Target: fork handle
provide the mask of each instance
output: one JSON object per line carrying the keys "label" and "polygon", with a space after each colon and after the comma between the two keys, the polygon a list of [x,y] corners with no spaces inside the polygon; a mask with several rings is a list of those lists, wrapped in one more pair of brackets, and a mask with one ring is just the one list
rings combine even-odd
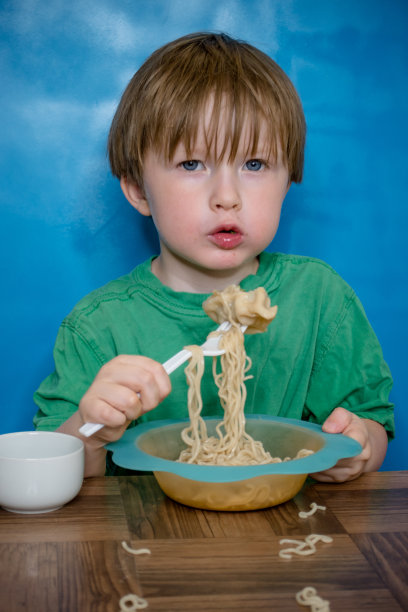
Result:
{"label": "fork handle", "polygon": [[104,425],[102,424],[87,422],[79,428],[79,433],[86,437],[90,437],[91,436],[104,427]]}
{"label": "fork handle", "polygon": [[165,362],[162,364],[167,374],[171,373],[190,358],[192,354],[188,349],[183,349],[177,353]]}

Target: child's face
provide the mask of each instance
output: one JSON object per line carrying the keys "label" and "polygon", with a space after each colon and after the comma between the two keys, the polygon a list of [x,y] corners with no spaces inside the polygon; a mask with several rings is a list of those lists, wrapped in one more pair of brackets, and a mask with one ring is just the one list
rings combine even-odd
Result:
{"label": "child's face", "polygon": [[[257,256],[274,239],[279,223],[282,203],[288,190],[288,172],[280,160],[276,163],[265,158],[266,144],[261,135],[258,147],[254,155],[246,155],[246,139],[244,134],[234,161],[228,162],[228,152],[220,162],[216,163],[216,155],[206,156],[205,133],[201,129],[191,155],[187,157],[184,145],[179,145],[171,162],[152,151],[148,152],[144,164],[144,195],[137,187],[128,185],[122,181],[125,194],[134,206],[144,214],[151,214],[160,238],[161,250],[160,257],[153,262],[153,271],[163,283],[179,291],[209,292],[232,283],[238,283],[247,275],[256,271],[258,265]],[[219,142],[223,142],[222,134]]]}

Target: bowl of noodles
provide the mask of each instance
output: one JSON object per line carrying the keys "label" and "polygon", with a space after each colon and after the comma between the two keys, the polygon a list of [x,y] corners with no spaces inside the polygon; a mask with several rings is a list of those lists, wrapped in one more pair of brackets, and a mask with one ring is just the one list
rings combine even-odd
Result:
{"label": "bowl of noodles", "polygon": [[[230,511],[260,509],[281,503],[291,498],[301,489],[308,474],[330,468],[341,458],[352,456],[362,451],[360,445],[346,436],[325,434],[319,425],[277,417],[255,416],[245,417],[246,383],[252,363],[245,350],[244,333],[253,334],[263,333],[277,314],[277,306],[271,306],[269,297],[263,287],[246,293],[234,284],[221,292],[215,291],[203,304],[204,311],[217,323],[229,322],[230,326],[223,332],[218,344],[224,353],[213,360],[213,374],[223,415],[222,419],[202,417],[201,382],[205,366],[203,352],[200,346],[188,346],[191,357],[185,371],[188,390],[186,401],[190,419],[186,421],[159,421],[142,424],[128,430],[120,440],[107,446],[113,453],[113,461],[122,467],[153,472],[160,487],[172,500],[201,509]],[[218,328],[214,333],[220,335]]]}
{"label": "bowl of noodles", "polygon": [[[185,449],[182,433],[189,425],[189,421],[163,420],[140,424],[126,431],[120,440],[106,446],[113,452],[113,461],[119,466],[136,470],[152,472],[163,492],[174,501],[200,509],[223,511],[245,511],[266,508],[288,501],[300,491],[308,475],[332,467],[339,459],[354,456],[361,452],[361,444],[343,435],[324,433],[319,425],[299,420],[260,415],[253,415],[246,418],[246,432],[264,448],[273,457],[271,462],[246,465],[223,465],[188,463],[178,460]],[[217,436],[217,427],[223,422],[219,419],[204,417],[208,437]]]}

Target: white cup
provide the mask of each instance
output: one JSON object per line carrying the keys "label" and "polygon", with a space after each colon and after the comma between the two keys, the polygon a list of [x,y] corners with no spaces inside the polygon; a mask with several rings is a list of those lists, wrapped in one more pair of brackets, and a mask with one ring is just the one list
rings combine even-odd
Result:
{"label": "white cup", "polygon": [[0,436],[0,505],[6,510],[19,513],[43,513],[55,510],[73,499],[81,489],[84,473],[84,445],[80,439],[70,435],[54,432],[31,431],[4,434]]}

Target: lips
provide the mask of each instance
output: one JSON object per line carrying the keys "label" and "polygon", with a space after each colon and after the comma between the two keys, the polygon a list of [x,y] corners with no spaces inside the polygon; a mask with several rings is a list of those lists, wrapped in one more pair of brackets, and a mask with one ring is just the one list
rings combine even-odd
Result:
{"label": "lips", "polygon": [[220,248],[225,249],[232,249],[238,246],[243,240],[243,235],[241,230],[237,226],[229,225],[224,225],[218,227],[213,231],[209,234],[209,239]]}

